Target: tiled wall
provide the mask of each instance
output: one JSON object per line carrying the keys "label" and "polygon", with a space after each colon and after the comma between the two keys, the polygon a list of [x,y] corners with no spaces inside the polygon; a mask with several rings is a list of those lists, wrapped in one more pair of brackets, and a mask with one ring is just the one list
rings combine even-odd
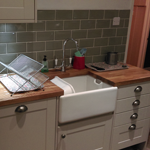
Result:
{"label": "tiled wall", "polygon": [[[125,50],[129,20],[130,10],[38,10],[38,23],[31,23],[9,24],[0,24],[0,61],[6,63],[10,63],[17,56],[22,53],[40,62],[42,61],[43,55],[47,55],[49,63],[49,68],[52,68],[54,65],[54,60],[56,56],[59,60],[59,64],[61,63],[62,55],[62,48],[63,42],[66,38],[71,37],[77,40],[80,48],[87,48],[87,52],[85,56],[85,63],[95,62],[99,62],[104,61],[105,56],[108,51],[115,51],[119,52],[119,60],[123,62]],[[69,41],[66,46],[66,59],[74,55],[75,51],[75,44],[71,41]],[[116,26],[112,26],[112,21],[113,17],[119,17],[121,18],[120,25]]]}

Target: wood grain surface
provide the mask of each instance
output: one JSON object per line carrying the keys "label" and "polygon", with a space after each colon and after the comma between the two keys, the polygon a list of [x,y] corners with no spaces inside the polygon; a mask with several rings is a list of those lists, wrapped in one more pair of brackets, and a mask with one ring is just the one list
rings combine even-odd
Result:
{"label": "wood grain surface", "polygon": [[[120,86],[137,83],[142,82],[150,81],[150,71],[145,70],[140,68],[129,65],[129,69],[120,70],[101,72],[97,72],[90,69],[84,68],[86,69],[80,70],[74,69],[70,69],[65,72],[58,71],[52,70],[47,73],[44,73],[51,79],[55,77],[56,76],[58,76],[62,78],[75,76],[86,75],[90,75],[103,81],[104,82],[109,84],[113,86]],[[5,87],[1,84],[0,85],[0,107],[3,106],[19,103],[26,102],[43,99],[54,97],[58,97],[63,95],[64,93],[64,91],[60,88],[53,84],[52,82],[48,81],[44,84],[44,91],[42,90],[33,91],[21,93],[14,94],[13,96],[10,96],[10,94]]]}

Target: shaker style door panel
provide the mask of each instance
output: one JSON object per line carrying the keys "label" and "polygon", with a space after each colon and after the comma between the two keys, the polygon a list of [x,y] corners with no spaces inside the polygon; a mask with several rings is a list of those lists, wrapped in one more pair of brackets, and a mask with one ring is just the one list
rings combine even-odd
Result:
{"label": "shaker style door panel", "polygon": [[112,117],[112,115],[108,115],[108,116],[93,118],[95,119],[90,119],[66,125],[58,127],[58,145],[57,150],[109,150],[109,146],[111,133]]}
{"label": "shaker style door panel", "polygon": [[7,22],[7,20],[34,20],[35,18],[35,0],[0,0],[0,20],[6,20],[6,24]]}
{"label": "shaker style door panel", "polygon": [[[22,103],[14,105],[3,107],[0,108],[0,150],[54,150],[55,130],[55,114],[56,100],[54,99],[47,99],[45,100],[26,103]],[[18,109],[24,110],[20,108],[26,107],[25,111],[22,112]]]}

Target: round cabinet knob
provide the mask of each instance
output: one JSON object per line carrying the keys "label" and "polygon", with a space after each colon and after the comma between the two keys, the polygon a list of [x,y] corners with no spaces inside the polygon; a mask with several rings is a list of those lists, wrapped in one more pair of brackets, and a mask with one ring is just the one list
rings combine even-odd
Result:
{"label": "round cabinet knob", "polygon": [[142,91],[142,87],[141,86],[137,86],[134,91],[135,92],[141,92]]}
{"label": "round cabinet knob", "polygon": [[134,106],[139,106],[140,105],[140,101],[139,100],[135,100],[132,104]]}
{"label": "round cabinet knob", "polygon": [[27,106],[23,105],[18,106],[15,110],[15,112],[20,113],[26,112],[28,110]]}
{"label": "round cabinet knob", "polygon": [[63,134],[61,136],[63,139],[67,136]]}
{"label": "round cabinet knob", "polygon": [[138,114],[137,113],[133,113],[135,114],[132,114],[130,118],[133,119],[137,119],[138,118]]}
{"label": "round cabinet knob", "polygon": [[135,130],[136,129],[136,125],[135,124],[131,124],[133,125],[129,126],[129,130]]}

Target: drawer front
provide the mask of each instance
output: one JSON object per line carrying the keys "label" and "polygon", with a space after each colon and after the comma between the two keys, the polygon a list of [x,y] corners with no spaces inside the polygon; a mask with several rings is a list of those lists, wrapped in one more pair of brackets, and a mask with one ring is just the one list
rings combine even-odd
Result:
{"label": "drawer front", "polygon": [[150,93],[150,82],[142,82],[144,83],[135,84],[124,86],[118,88],[118,94],[117,99],[120,99],[134,96],[144,94]]}
{"label": "drawer front", "polygon": [[[116,110],[115,112],[118,113],[131,110],[140,108],[145,107],[150,105],[150,94],[147,94],[143,95],[139,95],[135,97],[128,98],[119,100],[117,101]],[[139,102],[136,100],[139,100],[140,104],[138,105],[139,104],[134,102]]]}
{"label": "drawer front", "polygon": [[129,146],[134,145],[138,143],[146,141],[148,137],[149,131],[148,133],[149,129],[149,119],[145,119],[147,120],[138,121],[135,125],[136,125],[136,129],[133,130],[129,130],[129,128],[131,125],[132,124],[127,124],[119,127],[115,127],[113,130],[112,143],[112,149],[110,150],[118,150]]}
{"label": "drawer front", "polygon": [[[0,117],[3,117],[11,115],[16,115],[17,112],[15,111],[19,111],[19,109],[25,109],[27,109],[23,112],[29,112],[38,110],[42,109],[47,108],[47,101],[46,101],[42,100],[44,101],[40,101],[25,103],[21,103],[14,105],[11,106],[11,105],[3,107],[0,108]],[[18,110],[15,109],[17,109],[18,107]]]}
{"label": "drawer front", "polygon": [[145,119],[150,117],[150,114],[147,112],[150,112],[150,107],[144,107],[146,108],[136,109],[129,111],[121,113],[115,115],[114,122],[114,126],[124,125],[125,124],[130,123],[132,124],[136,122],[137,121]]}

